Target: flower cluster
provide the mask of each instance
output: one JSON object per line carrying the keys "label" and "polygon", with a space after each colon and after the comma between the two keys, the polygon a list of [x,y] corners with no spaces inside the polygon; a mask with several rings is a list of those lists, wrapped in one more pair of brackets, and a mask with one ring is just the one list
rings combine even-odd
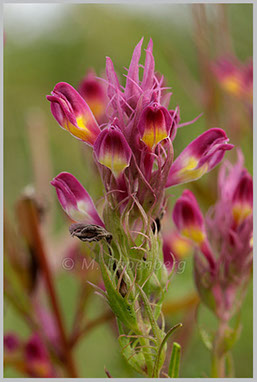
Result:
{"label": "flower cluster", "polygon": [[[95,160],[98,166],[107,193],[113,195],[110,199],[113,206],[119,204],[121,213],[131,201],[136,200],[153,220],[159,215],[164,205],[164,190],[168,187],[198,179],[217,165],[222,159],[226,150],[230,150],[233,146],[228,143],[228,138],[223,130],[216,128],[210,129],[197,138],[173,161],[173,142],[180,122],[179,107],[169,111],[168,106],[171,94],[163,84],[165,79],[155,73],[155,64],[152,52],[152,40],[148,43],[142,80],[139,79],[139,74],[142,39],[135,48],[126,78],[125,88],[120,84],[111,59],[107,56],[106,63],[106,79],[102,84],[97,81],[93,73],[89,73],[79,86],[80,94],[70,85],[66,83],[58,83],[51,94],[47,98],[51,103],[51,110],[58,123],[76,137],[92,147]],[[56,177],[52,184],[56,187],[57,192],[61,205],[74,221],[82,221],[103,226],[90,197],[77,180],[71,174],[63,173]],[[106,106],[105,119],[109,121],[99,125],[97,121],[103,121],[102,109]],[[131,213],[131,220],[139,218],[137,213]],[[105,102],[108,95],[109,103]]]}
{"label": "flower cluster", "polygon": [[[111,59],[106,57],[106,77],[103,81],[101,89],[98,81],[91,72],[80,85],[80,95],[71,85],[62,82],[57,84],[48,99],[51,103],[51,111],[60,126],[93,149],[93,156],[99,170],[105,189],[105,202],[102,217],[100,217],[90,196],[78,180],[72,174],[61,172],[51,183],[55,187],[60,204],[73,222],[69,232],[84,242],[96,242],[100,244],[94,252],[95,259],[100,265],[104,287],[96,289],[108,302],[118,320],[119,340],[124,356],[137,371],[145,376],[153,376],[158,377],[164,361],[165,347],[165,324],[160,328],[158,323],[169,277],[164,263],[162,242],[159,233],[160,219],[166,206],[165,193],[166,188],[198,179],[218,165],[223,158],[226,150],[233,149],[223,129],[213,128],[206,131],[189,144],[175,160],[173,160],[173,142],[180,124],[180,108],[168,109],[171,94],[164,84],[164,78],[155,72],[155,63],[152,51],[153,44],[151,39],[147,47],[142,79],[139,75],[141,51],[143,38],[135,48],[126,76],[126,82],[124,87],[120,84]],[[105,115],[100,114],[105,107]]]}
{"label": "flower cluster", "polygon": [[219,198],[217,202],[208,212],[205,219],[202,214],[195,198],[191,192],[186,189],[175,204],[173,212],[173,219],[180,233],[194,242],[197,250],[195,258],[195,281],[201,298],[216,314],[221,320],[226,321],[230,319],[241,304],[240,292],[247,284],[251,273],[252,261],[252,245],[253,223],[252,219],[253,203],[253,183],[252,178],[248,172],[243,166],[243,157],[241,151],[238,151],[238,161],[233,167],[230,162],[225,162],[220,170],[218,186],[219,192]]}

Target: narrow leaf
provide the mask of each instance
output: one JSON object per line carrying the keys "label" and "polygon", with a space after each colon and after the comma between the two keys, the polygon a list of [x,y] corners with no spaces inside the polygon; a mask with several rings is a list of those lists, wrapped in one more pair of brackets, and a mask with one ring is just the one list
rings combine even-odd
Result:
{"label": "narrow leaf", "polygon": [[181,347],[178,343],[174,342],[173,345],[171,359],[170,361],[168,374],[170,378],[178,378],[179,376],[179,368],[181,351]]}
{"label": "narrow leaf", "polygon": [[180,322],[179,324],[177,324],[168,331],[163,340],[159,348],[155,364],[153,374],[153,378],[154,376],[158,378],[159,376],[159,363],[161,354],[164,347],[169,337],[173,334],[175,330],[183,326],[182,325]]}

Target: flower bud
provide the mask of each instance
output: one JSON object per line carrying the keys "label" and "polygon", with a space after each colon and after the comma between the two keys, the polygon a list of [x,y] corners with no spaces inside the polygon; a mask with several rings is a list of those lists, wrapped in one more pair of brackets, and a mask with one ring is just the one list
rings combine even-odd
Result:
{"label": "flower bud", "polygon": [[174,162],[171,167],[166,187],[175,186],[173,185],[184,183],[198,179],[203,175],[213,169],[217,165],[218,165],[223,158],[226,150],[231,150],[234,146],[228,143],[229,140],[223,130],[218,128],[212,128],[202,134],[189,144],[178,157]]}
{"label": "flower bud", "polygon": [[93,202],[91,198],[87,192],[78,180],[71,174],[66,172],[62,172],[56,177],[55,177],[51,183],[56,189],[57,195],[60,203],[62,207],[67,214],[72,220],[82,222],[88,224],[96,224],[101,226],[105,226],[104,225],[97,212]]}
{"label": "flower bud", "polygon": [[132,154],[131,150],[122,132],[116,126],[111,126],[106,128],[101,132],[96,141],[94,147],[94,151],[97,159],[99,163],[110,169],[117,179],[123,172],[125,168],[129,166]]}
{"label": "flower bud", "polygon": [[51,96],[47,96],[47,98],[51,103],[51,110],[54,117],[62,128],[68,131],[77,138],[91,145],[93,145],[100,131],[99,127],[92,112],[87,104],[77,91],[69,84],[63,82],[56,84]]}

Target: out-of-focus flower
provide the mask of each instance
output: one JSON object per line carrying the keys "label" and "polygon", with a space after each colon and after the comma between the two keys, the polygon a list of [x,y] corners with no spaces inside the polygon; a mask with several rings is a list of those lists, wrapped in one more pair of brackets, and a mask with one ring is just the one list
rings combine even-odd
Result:
{"label": "out-of-focus flower", "polygon": [[76,90],[69,84],[63,82],[56,84],[51,96],[47,96],[47,98],[51,103],[51,110],[53,115],[61,127],[68,131],[77,138],[91,145],[93,145],[100,131],[100,129],[91,110],[88,105]]}
{"label": "out-of-focus flower", "polygon": [[177,201],[174,207],[173,212],[173,219],[176,226],[179,231],[183,235],[197,243],[202,243],[205,238],[206,234],[205,235],[204,220],[202,214],[195,198],[192,192],[188,190],[185,190],[182,195]]}
{"label": "out-of-focus flower", "polygon": [[[185,197],[184,193],[175,205],[173,215],[174,221],[180,232],[196,243],[195,267],[195,281],[202,299],[216,314],[221,320],[226,320],[231,317],[242,301],[240,291],[248,281],[251,272],[252,262],[252,242],[253,224],[252,220],[253,190],[253,185],[251,176],[243,166],[243,156],[239,150],[237,164],[233,166],[226,161],[219,172],[219,198],[217,202],[208,212],[204,220],[200,211],[196,206],[194,198]],[[202,243],[193,236],[188,234],[189,230],[183,230],[184,226],[191,221],[203,232],[206,237]],[[203,259],[207,259],[210,254],[213,261],[206,263]]]}
{"label": "out-of-focus flower", "polygon": [[167,232],[163,235],[163,251],[164,263],[168,271],[172,270],[174,262],[175,261],[176,262],[175,267],[179,261],[183,260],[192,253],[192,249],[193,247],[191,241],[181,235],[175,230],[171,230],[173,231]]}
{"label": "out-of-focus flower", "polygon": [[38,334],[33,334],[26,343],[24,347],[24,359],[26,367],[28,374],[32,377],[39,377],[44,378],[55,377],[55,376],[48,353],[44,344]]}
{"label": "out-of-focus flower", "polygon": [[205,226],[204,219],[198,204],[192,192],[188,190],[184,190],[182,195],[175,204],[173,211],[173,219],[176,226],[181,235],[191,240],[199,247],[207,260],[212,271],[215,267],[214,257],[210,248],[206,235],[206,231]]}
{"label": "out-of-focus flower", "polygon": [[246,64],[241,64],[237,59],[233,57],[227,58],[221,58],[213,64],[213,71],[217,78],[222,88],[228,93],[236,97],[252,100],[253,84],[253,67],[252,60],[249,60]]}
{"label": "out-of-focus flower", "polygon": [[60,203],[64,210],[70,218],[76,221],[87,223],[92,223],[103,226],[103,223],[98,214],[96,210],[93,202],[91,198],[87,192],[78,180],[72,175],[66,172],[62,172],[56,177],[55,177],[51,183],[56,189],[57,195]]}
{"label": "out-of-focus flower", "polygon": [[16,349],[19,349],[20,345],[20,340],[16,333],[9,332],[4,335],[4,348],[5,352],[10,353],[12,353],[18,350]]}
{"label": "out-of-focus flower", "polygon": [[106,108],[108,103],[108,100],[106,92],[106,87],[105,83],[97,79],[94,71],[90,70],[82,80],[79,85],[78,90],[80,94],[89,106],[97,121],[100,124],[107,122],[106,112]]}

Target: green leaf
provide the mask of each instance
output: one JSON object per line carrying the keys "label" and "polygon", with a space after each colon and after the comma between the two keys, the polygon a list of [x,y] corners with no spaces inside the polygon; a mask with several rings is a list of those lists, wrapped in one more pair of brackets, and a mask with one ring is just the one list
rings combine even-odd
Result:
{"label": "green leaf", "polygon": [[144,303],[145,310],[149,319],[154,337],[156,338],[159,343],[162,341],[162,334],[163,334],[158,325],[157,322],[154,317],[151,306],[147,297],[145,293],[141,287],[137,284],[138,290],[139,288],[140,295]]}
{"label": "green leaf", "polygon": [[104,262],[103,253],[100,253],[99,260],[100,265],[103,279],[105,287],[107,292],[107,296],[110,306],[114,313],[128,328],[137,331],[137,323],[136,314],[133,305],[124,298],[121,295],[116,289],[116,285],[114,285],[111,279],[111,275],[109,270]]}
{"label": "green leaf", "polygon": [[181,322],[170,329],[165,336],[159,348],[155,364],[154,366],[153,377],[159,377],[160,365],[160,360],[161,354],[168,339],[174,332],[177,329],[183,326],[182,325]]}
{"label": "green leaf", "polygon": [[170,363],[169,366],[168,374],[170,378],[178,378],[179,376],[180,354],[181,356],[181,347],[178,343],[174,342],[173,345]]}
{"label": "green leaf", "polygon": [[144,356],[142,352],[137,352],[139,353],[135,354],[135,350],[130,346],[130,339],[127,335],[126,337],[125,334],[123,330],[121,322],[117,319],[117,322],[120,335],[118,339],[119,343],[121,347],[121,352],[123,356],[129,364],[132,367],[139,373],[144,375],[146,376],[148,375],[144,372],[145,368],[145,360]]}

